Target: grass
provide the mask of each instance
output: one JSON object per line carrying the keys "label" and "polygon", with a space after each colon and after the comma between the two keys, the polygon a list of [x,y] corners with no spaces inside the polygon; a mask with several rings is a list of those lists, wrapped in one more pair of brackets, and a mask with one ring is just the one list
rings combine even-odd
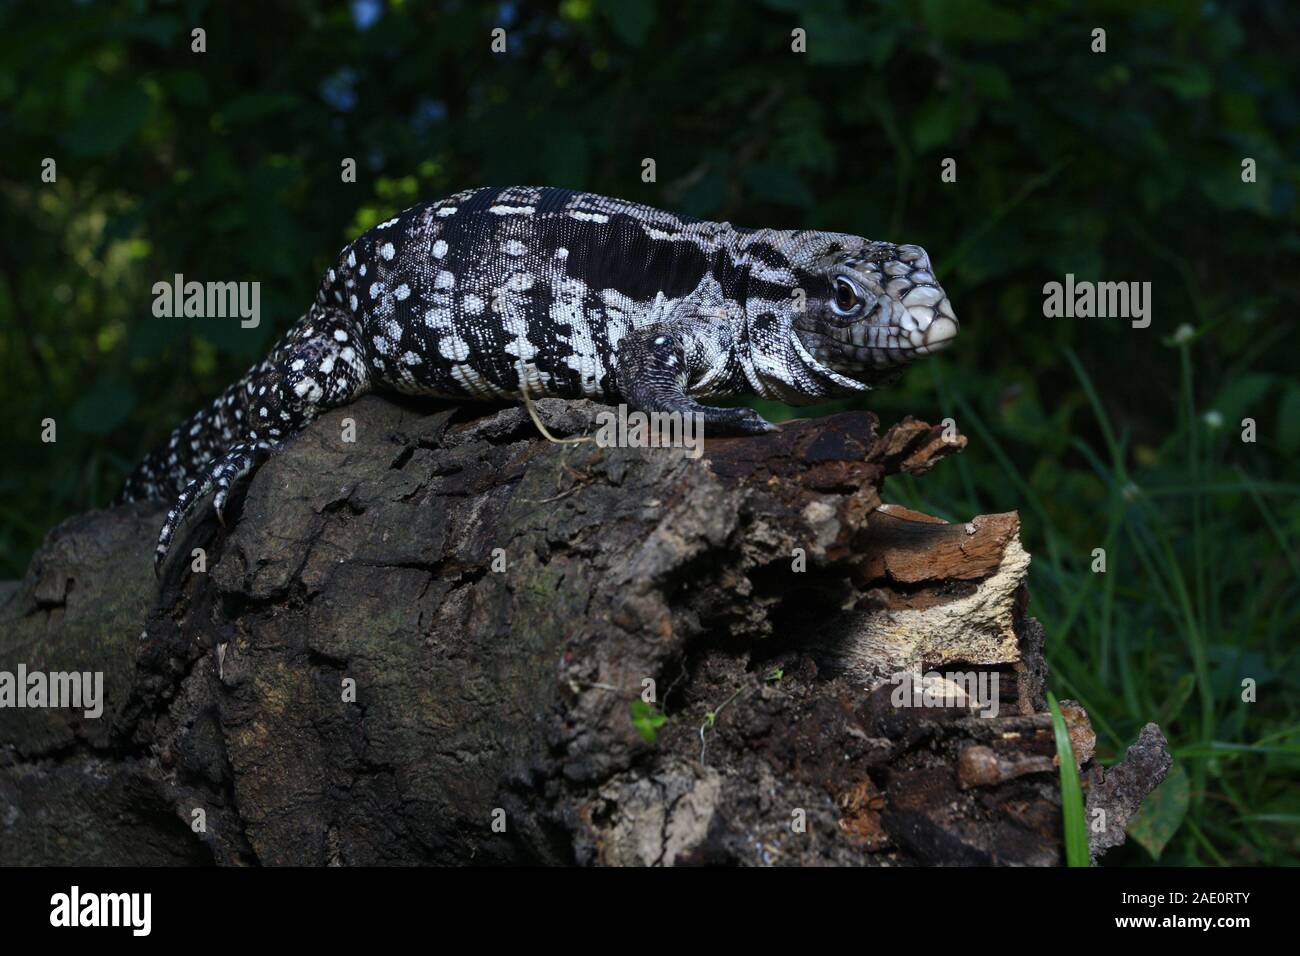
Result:
{"label": "grass", "polygon": [[1067,865],[1073,867],[1088,867],[1090,863],[1089,842],[1085,818],[1084,805],[1077,764],[1067,726],[1057,700],[1053,693],[1047,692],[1047,700],[1052,717],[1053,727],[1059,762],[1064,834]]}
{"label": "grass", "polygon": [[890,480],[889,499],[952,520],[1013,506],[1022,512],[1022,536],[1035,559],[1029,576],[1030,612],[1046,626],[1051,687],[1086,706],[1098,735],[1100,759],[1115,763],[1146,721],[1159,721],[1188,785],[1188,799],[1159,801],[1167,839],[1127,845],[1104,859],[1105,864],[1282,865],[1300,863],[1300,718],[1295,671],[1300,623],[1300,564],[1289,536],[1300,485],[1257,479],[1243,462],[1270,460],[1276,449],[1239,444],[1238,430],[1207,420],[1198,407],[1192,337],[1165,343],[1179,352],[1180,387],[1168,434],[1158,448],[1136,455],[1129,432],[1116,427],[1084,366],[1072,352],[1066,359],[1084,399],[1066,426],[1068,453],[1044,464],[1042,449],[1018,433],[1017,423],[982,413],[979,384],[932,364],[942,406],[972,440],[964,453],[923,478]]}

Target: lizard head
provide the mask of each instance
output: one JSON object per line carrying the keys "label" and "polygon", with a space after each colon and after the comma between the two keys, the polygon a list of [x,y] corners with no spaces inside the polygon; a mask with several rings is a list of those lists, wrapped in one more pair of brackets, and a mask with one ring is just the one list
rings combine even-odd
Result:
{"label": "lizard head", "polygon": [[805,308],[794,315],[794,330],[804,347],[819,362],[851,378],[862,379],[948,347],[958,332],[958,323],[945,292],[934,277],[927,253],[920,246],[858,240],[846,250],[838,242],[806,266],[807,281]]}

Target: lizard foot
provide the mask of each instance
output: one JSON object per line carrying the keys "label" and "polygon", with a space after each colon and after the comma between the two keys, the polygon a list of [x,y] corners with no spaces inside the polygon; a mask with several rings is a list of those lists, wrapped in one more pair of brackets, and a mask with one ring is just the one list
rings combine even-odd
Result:
{"label": "lizard foot", "polygon": [[236,481],[256,468],[265,458],[271,447],[270,443],[262,441],[242,441],[234,444],[219,458],[212,462],[199,477],[191,481],[181,492],[166,516],[159,537],[154,559],[155,574],[160,576],[162,567],[176,533],[204,495],[215,486],[217,491],[213,502],[218,519],[224,526],[224,507],[231,489]]}
{"label": "lizard foot", "polygon": [[706,426],[730,433],[755,435],[779,431],[778,427],[767,421],[753,409],[747,407],[721,408],[710,406],[697,406],[698,412],[702,414]]}

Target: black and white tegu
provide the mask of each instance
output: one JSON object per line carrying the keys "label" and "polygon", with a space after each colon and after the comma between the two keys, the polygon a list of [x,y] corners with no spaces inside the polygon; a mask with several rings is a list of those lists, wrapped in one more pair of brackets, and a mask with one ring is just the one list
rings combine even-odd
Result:
{"label": "black and white tegu", "polygon": [[636,203],[554,187],[476,188],[412,208],[374,227],[345,247],[324,275],[312,305],[263,361],[175,430],[128,478],[119,500],[163,497],[174,501],[161,530],[155,561],[160,566],[178,526],[203,495],[213,487],[219,515],[233,483],[320,414],[374,389],[465,400],[555,397],[625,403],[641,411],[699,414],[706,428],[755,434],[774,428],[753,410],[705,405],[705,400],[751,394],[798,405],[864,391],[903,364],[948,346],[959,324],[923,248],[822,231],[738,228],[726,223],[699,221]]}

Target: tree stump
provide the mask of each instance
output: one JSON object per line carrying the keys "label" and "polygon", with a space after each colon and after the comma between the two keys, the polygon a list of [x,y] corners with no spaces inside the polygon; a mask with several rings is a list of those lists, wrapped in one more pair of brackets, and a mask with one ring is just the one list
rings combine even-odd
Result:
{"label": "tree stump", "polygon": [[[104,714],[95,720],[74,709],[0,708],[0,864],[382,864],[530,862],[600,864],[1061,864],[1064,854],[1056,750],[1044,699],[1043,630],[1025,614],[1028,565],[1016,513],[978,516],[962,526],[880,503],[886,475],[924,472],[966,443],[910,418],[881,434],[869,412],[789,422],[771,436],[709,439],[698,460],[677,449],[610,448],[543,441],[524,411],[421,405],[371,396],[322,417],[259,470],[220,526],[207,507],[178,541],[160,582],[150,566],[164,504],[140,503],[74,517],[52,532],[22,581],[0,585],[0,672],[103,672]],[[1161,732],[1149,724],[1121,766],[1100,768],[1083,708],[1065,705],[1090,811],[1105,811],[1094,854],[1123,841],[1125,823],[1170,765]],[[591,434],[599,405],[542,400],[536,409],[555,435]],[[991,692],[962,694],[960,675],[981,675]]]}

